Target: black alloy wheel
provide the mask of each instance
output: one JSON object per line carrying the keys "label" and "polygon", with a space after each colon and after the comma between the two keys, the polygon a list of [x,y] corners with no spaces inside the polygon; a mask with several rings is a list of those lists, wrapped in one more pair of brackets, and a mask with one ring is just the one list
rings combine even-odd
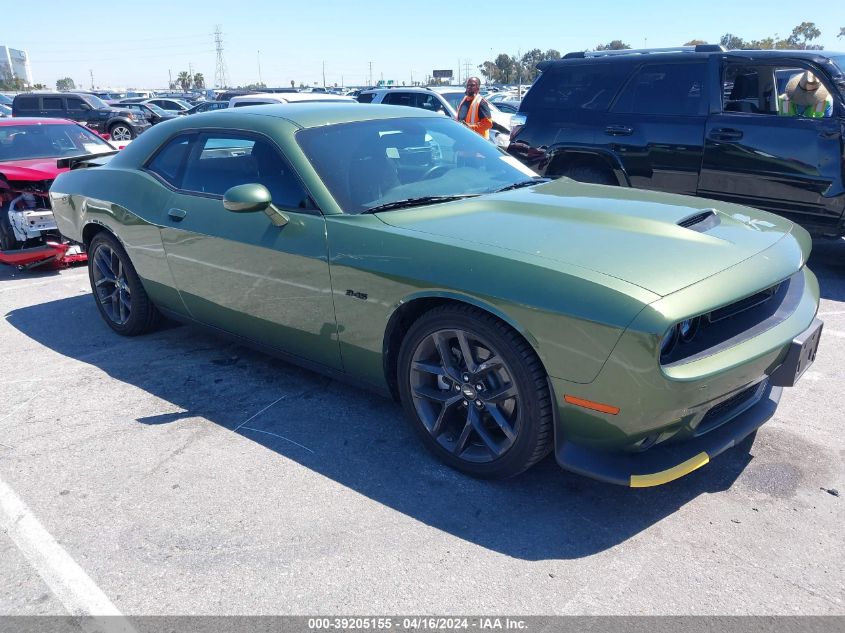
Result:
{"label": "black alloy wheel", "polygon": [[127,337],[145,333],[157,325],[159,314],[149,299],[125,250],[116,238],[108,232],[101,232],[94,237],[89,247],[88,258],[89,279],[98,310],[105,321],[116,332]]}
{"label": "black alloy wheel", "polygon": [[549,453],[552,441],[552,405],[545,372],[534,351],[522,337],[492,315],[468,306],[449,306],[432,309],[411,326],[400,351],[398,374],[400,395],[406,412],[427,446],[447,464],[470,475],[485,478],[505,478],[519,474]]}

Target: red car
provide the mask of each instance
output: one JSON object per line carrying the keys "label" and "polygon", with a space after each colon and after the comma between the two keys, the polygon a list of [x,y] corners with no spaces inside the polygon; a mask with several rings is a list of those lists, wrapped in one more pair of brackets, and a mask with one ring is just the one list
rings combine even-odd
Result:
{"label": "red car", "polygon": [[50,206],[48,190],[56,176],[67,169],[57,167],[57,160],[73,157],[113,153],[118,150],[87,128],[70,120],[39,118],[0,118],[0,262],[26,269],[41,266],[59,267],[77,261],[88,259],[80,245],[68,241],[60,235]]}

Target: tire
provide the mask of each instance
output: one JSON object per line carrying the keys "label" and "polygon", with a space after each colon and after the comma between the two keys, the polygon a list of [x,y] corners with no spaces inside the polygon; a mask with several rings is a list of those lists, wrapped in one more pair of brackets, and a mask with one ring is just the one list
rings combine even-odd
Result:
{"label": "tire", "polygon": [[126,141],[133,140],[136,136],[134,129],[130,125],[123,123],[115,123],[108,129],[112,140],[117,141]]}
{"label": "tire", "polygon": [[118,240],[110,233],[104,231],[97,234],[91,241],[88,251],[88,265],[89,279],[96,305],[101,315],[108,325],[117,333],[124,336],[136,336],[153,330],[158,324],[160,316],[157,310],[147,295],[139,278],[126,252]]}
{"label": "tire", "polygon": [[512,477],[524,471],[548,454],[552,447],[552,405],[546,374],[539,359],[525,340],[509,327],[489,314],[470,306],[449,305],[436,308],[424,314],[409,329],[400,348],[397,373],[399,395],[407,416],[427,447],[444,462],[459,471],[478,478],[497,479]]}
{"label": "tire", "polygon": [[618,186],[618,181],[610,170],[591,166],[580,166],[576,165],[568,170],[563,175],[579,182],[596,184],[611,185]]}

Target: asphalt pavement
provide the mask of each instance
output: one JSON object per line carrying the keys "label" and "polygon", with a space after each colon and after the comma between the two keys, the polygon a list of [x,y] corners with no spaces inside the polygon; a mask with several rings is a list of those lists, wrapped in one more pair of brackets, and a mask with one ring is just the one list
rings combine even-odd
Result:
{"label": "asphalt pavement", "polygon": [[127,340],[112,333],[97,314],[84,266],[51,273],[22,273],[7,267],[0,269],[0,510],[0,614],[33,615],[95,612],[134,614],[845,614],[845,467],[845,396],[845,242],[818,242],[811,263],[823,287],[820,316],[826,323],[817,360],[795,388],[786,391],[777,414],[754,437],[683,479],[658,488],[634,490],[599,483],[563,471],[549,458],[515,480],[487,483],[467,478],[438,463],[418,442],[396,403],[184,326],[171,325],[151,335]]}

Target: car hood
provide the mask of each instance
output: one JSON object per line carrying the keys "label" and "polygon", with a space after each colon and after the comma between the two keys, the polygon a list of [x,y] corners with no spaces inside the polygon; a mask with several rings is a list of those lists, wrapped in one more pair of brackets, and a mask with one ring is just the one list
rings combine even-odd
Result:
{"label": "car hood", "polygon": [[4,175],[7,180],[22,181],[32,181],[53,180],[60,173],[68,170],[64,168],[57,168],[57,158],[36,158],[38,159],[21,160],[17,160],[13,162],[0,162],[0,173]]}
{"label": "car hood", "polygon": [[[738,205],[684,196],[580,183],[564,178],[556,181],[523,189],[426,207],[420,207],[376,214],[382,221],[394,227],[457,240],[480,249],[490,248],[519,252],[546,264],[550,261],[587,269],[631,283],[663,297],[733,266],[769,248],[792,230],[794,224],[780,217]],[[700,231],[679,226],[677,222],[711,209],[718,221],[715,226],[702,225]]]}

